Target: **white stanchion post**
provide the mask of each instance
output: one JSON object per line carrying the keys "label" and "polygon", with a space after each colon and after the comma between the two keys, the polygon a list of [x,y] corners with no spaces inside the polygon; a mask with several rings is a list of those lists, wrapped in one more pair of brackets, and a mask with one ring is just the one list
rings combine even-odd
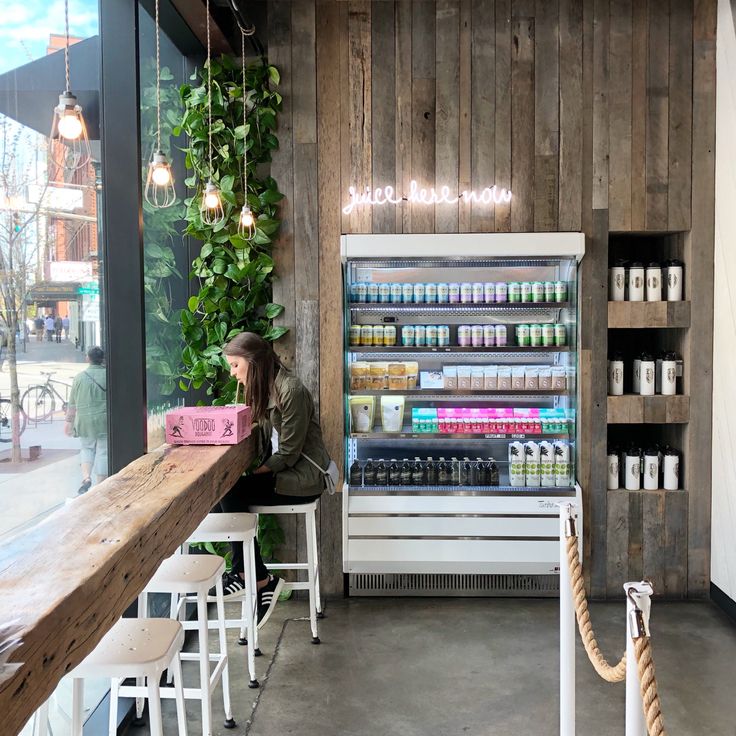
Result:
{"label": "white stanchion post", "polygon": [[559,503],[560,537],[560,736],[575,736],[575,617],[570,574],[566,548],[569,519],[574,519],[573,503]]}
{"label": "white stanchion post", "polygon": [[626,651],[627,655],[626,688],[625,736],[647,736],[647,731],[640,688],[640,684],[632,636],[632,628],[635,624],[637,609],[641,611],[641,620],[648,631],[651,602],[650,597],[654,590],[648,582],[627,582],[623,586],[627,596],[627,604]]}

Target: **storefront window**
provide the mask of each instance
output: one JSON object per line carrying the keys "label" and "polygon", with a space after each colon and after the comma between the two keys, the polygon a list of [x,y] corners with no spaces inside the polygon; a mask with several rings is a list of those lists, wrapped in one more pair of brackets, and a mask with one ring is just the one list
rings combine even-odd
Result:
{"label": "storefront window", "polygon": [[[176,198],[171,206],[157,209],[144,200],[143,209],[146,364],[148,424],[148,449],[154,449],[164,442],[164,417],[167,410],[184,403],[178,383],[182,345],[181,332],[177,315],[188,299],[188,276],[190,268],[186,247],[181,235],[185,227],[185,175],[184,156],[171,133],[180,122],[182,108],[179,96],[179,87],[186,79],[186,60],[162,30],[160,36],[160,94],[161,106],[160,121],[161,147],[172,165],[175,185]],[[157,146],[156,82],[156,42],[154,21],[143,6],[139,6],[140,18],[139,35],[140,74],[142,177],[144,189],[149,162]]]}
{"label": "storefront window", "polygon": [[65,86],[65,39],[63,4],[29,0],[4,9],[0,74],[0,540],[19,533],[55,509],[85,493],[108,474],[106,376],[100,291],[103,250],[99,220],[102,198],[100,151],[98,7],[96,0],[69,0],[69,83],[81,106],[89,138],[89,156],[74,157],[72,148],[61,139],[51,139],[52,113]]}

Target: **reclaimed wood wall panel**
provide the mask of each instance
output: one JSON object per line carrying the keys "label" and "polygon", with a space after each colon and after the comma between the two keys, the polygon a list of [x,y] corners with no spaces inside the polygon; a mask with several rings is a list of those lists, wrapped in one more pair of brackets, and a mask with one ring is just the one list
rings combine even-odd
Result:
{"label": "reclaimed wood wall panel", "polygon": [[[383,2],[319,0],[314,13],[274,0],[269,5],[269,56],[282,70],[285,106],[273,171],[287,197],[283,206],[284,226],[275,250],[284,324],[297,325],[298,300],[306,310],[315,290],[295,285],[294,270],[315,256],[305,239],[315,232],[315,219],[293,209],[305,207],[318,214],[319,274],[309,272],[319,298],[319,349],[321,418],[331,453],[342,456],[343,409],[340,397],[342,324],[339,309],[339,233],[486,232],[557,230],[586,232],[588,248],[581,275],[581,308],[588,317],[581,325],[581,394],[593,404],[580,407],[589,449],[579,448],[578,462],[591,534],[584,547],[595,594],[608,595],[606,552],[608,516],[599,465],[606,441],[605,354],[607,233],[685,231],[683,253],[712,239],[713,47],[714,0],[387,0]],[[360,189],[391,186],[404,195],[414,179],[420,187],[481,188],[492,183],[513,189],[513,204],[489,208],[462,204],[426,206],[405,202],[381,207],[356,207],[351,215],[341,214],[350,185]],[[702,583],[708,561],[705,540],[710,488],[704,484],[688,507],[687,531],[692,549],[685,571],[688,586]],[[692,325],[682,350],[708,357],[708,296],[692,304]],[[685,430],[688,475],[695,472],[691,454],[711,443],[708,431],[698,440],[693,426],[706,427],[707,379]],[[316,76],[316,144],[301,123],[302,80]],[[299,361],[315,358],[289,338],[280,350]],[[303,31],[314,17],[316,53],[311,56]],[[708,259],[692,271],[695,278],[707,278]],[[308,191],[316,185],[316,209]],[[330,533],[339,540],[339,519]]]}

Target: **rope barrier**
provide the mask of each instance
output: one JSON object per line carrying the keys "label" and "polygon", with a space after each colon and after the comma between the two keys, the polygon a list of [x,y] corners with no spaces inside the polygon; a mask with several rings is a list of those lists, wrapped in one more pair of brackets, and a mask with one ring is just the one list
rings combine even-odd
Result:
{"label": "rope barrier", "polygon": [[625,678],[626,670],[626,653],[615,666],[611,666],[604,657],[596,641],[590,619],[581,565],[579,557],[577,536],[568,536],[566,544],[567,556],[570,572],[575,610],[578,627],[585,649],[591,663],[598,674],[605,680],[609,682],[620,682]]}
{"label": "rope barrier", "polygon": [[[568,535],[566,543],[566,549],[577,624],[587,655],[596,672],[607,682],[620,682],[626,677],[626,653],[615,666],[611,666],[602,654],[595,638],[590,618],[582,571],[582,567],[579,556],[577,535]],[[667,736],[662,715],[650,638],[647,631],[641,630],[632,635],[633,642],[647,731],[648,736]]]}

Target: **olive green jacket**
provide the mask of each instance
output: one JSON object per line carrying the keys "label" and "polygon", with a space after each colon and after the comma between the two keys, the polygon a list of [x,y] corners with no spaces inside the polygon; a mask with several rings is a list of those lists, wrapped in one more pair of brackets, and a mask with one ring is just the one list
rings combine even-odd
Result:
{"label": "olive green jacket", "polygon": [[301,454],[306,455],[326,471],[331,460],[325,447],[312,396],[300,380],[285,369],[280,369],[274,381],[274,388],[268,404],[266,418],[260,423],[263,445],[267,447],[274,428],[279,436],[278,449],[264,463],[275,474],[275,489],[277,493],[296,496],[311,496],[321,493],[325,487],[324,475]]}

